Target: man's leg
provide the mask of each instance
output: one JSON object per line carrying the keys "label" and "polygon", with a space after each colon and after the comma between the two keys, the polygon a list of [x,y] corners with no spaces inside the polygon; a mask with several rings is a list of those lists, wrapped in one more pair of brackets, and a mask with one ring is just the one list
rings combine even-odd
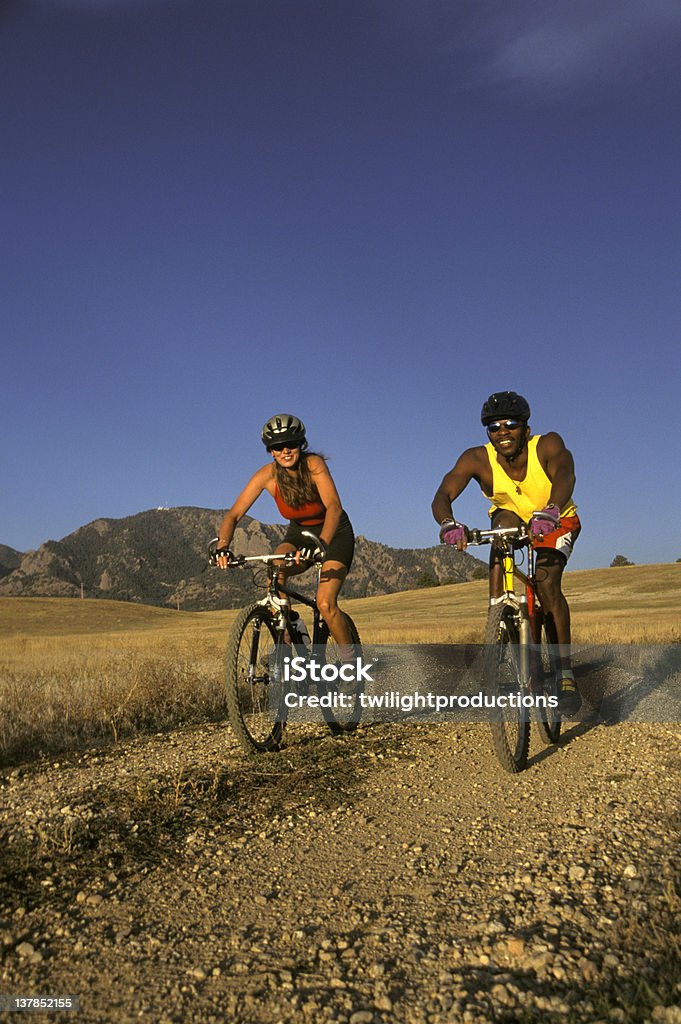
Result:
{"label": "man's leg", "polygon": [[536,553],[535,572],[538,594],[543,613],[547,635],[550,643],[556,646],[557,654],[557,668],[560,681],[559,707],[562,713],[568,716],[575,714],[581,705],[581,698],[577,689],[571,664],[570,648],[571,638],[570,611],[568,603],[562,591],[562,578],[566,560],[562,554],[552,549],[544,549]]}
{"label": "man's leg", "polygon": [[[500,597],[503,592],[503,578],[502,555],[492,543],[489,564],[489,595],[491,600]],[[514,513],[508,510],[496,510],[492,516],[491,529],[503,529],[517,527],[523,524],[523,520]]]}

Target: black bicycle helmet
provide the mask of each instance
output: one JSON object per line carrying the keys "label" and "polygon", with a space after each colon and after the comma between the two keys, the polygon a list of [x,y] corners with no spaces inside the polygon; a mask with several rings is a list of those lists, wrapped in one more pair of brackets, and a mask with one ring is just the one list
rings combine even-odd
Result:
{"label": "black bicycle helmet", "polygon": [[527,422],[530,417],[530,406],[524,397],[512,391],[493,393],[484,403],[481,412],[481,421],[484,426],[499,419],[515,419]]}
{"label": "black bicycle helmet", "polygon": [[289,444],[293,447],[307,447],[304,424],[296,417],[290,414],[277,414],[269,419],[263,428],[261,438],[268,452],[273,445],[280,444]]}

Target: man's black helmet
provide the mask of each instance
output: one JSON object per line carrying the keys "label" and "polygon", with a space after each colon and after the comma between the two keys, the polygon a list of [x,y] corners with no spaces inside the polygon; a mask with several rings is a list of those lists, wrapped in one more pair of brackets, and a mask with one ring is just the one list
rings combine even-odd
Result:
{"label": "man's black helmet", "polygon": [[512,391],[493,393],[483,405],[481,412],[481,423],[486,426],[490,423],[500,419],[516,419],[526,422],[530,419],[530,407],[525,398]]}
{"label": "man's black helmet", "polygon": [[290,414],[279,414],[270,418],[263,428],[261,438],[268,452],[273,445],[280,444],[288,444],[294,447],[306,448],[305,426],[298,418]]}

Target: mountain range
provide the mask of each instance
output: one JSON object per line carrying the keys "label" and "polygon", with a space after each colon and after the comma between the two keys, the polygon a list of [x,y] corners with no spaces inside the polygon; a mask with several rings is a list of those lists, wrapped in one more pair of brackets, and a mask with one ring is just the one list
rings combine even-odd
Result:
{"label": "mountain range", "polygon": [[[104,518],[95,520],[58,541],[48,541],[34,551],[22,553],[0,544],[0,596],[40,596],[106,598],[193,610],[208,610],[239,607],[261,592],[254,577],[264,578],[263,572],[246,568],[225,572],[208,567],[206,546],[216,533],[224,512],[220,510],[183,507],[153,509],[120,519]],[[359,536],[356,540],[355,558],[343,592],[348,597],[363,597],[468,580],[486,575],[484,563],[467,554],[442,546],[417,549],[397,549]],[[237,528],[231,548],[238,554],[259,554],[272,551],[284,536],[285,526],[264,524],[246,515]],[[311,594],[314,583],[312,571],[297,579],[294,588]]]}

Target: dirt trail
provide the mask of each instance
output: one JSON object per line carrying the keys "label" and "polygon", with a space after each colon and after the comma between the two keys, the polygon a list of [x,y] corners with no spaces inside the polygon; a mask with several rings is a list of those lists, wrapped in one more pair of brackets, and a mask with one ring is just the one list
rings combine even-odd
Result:
{"label": "dirt trail", "polygon": [[646,1021],[679,1024],[681,992],[672,972],[679,949],[678,839],[679,835],[679,725],[572,726],[559,749],[533,746],[530,768],[516,778],[502,773],[493,758],[486,726],[408,724],[364,726],[351,739],[333,740],[319,727],[303,726],[287,750],[252,763],[238,751],[225,725],[192,728],[4,773],[0,817],[3,849],[2,994],[80,994],[80,1014],[33,1015],[33,1020],[250,1022],[336,1021],[351,1024],[513,1021]]}

